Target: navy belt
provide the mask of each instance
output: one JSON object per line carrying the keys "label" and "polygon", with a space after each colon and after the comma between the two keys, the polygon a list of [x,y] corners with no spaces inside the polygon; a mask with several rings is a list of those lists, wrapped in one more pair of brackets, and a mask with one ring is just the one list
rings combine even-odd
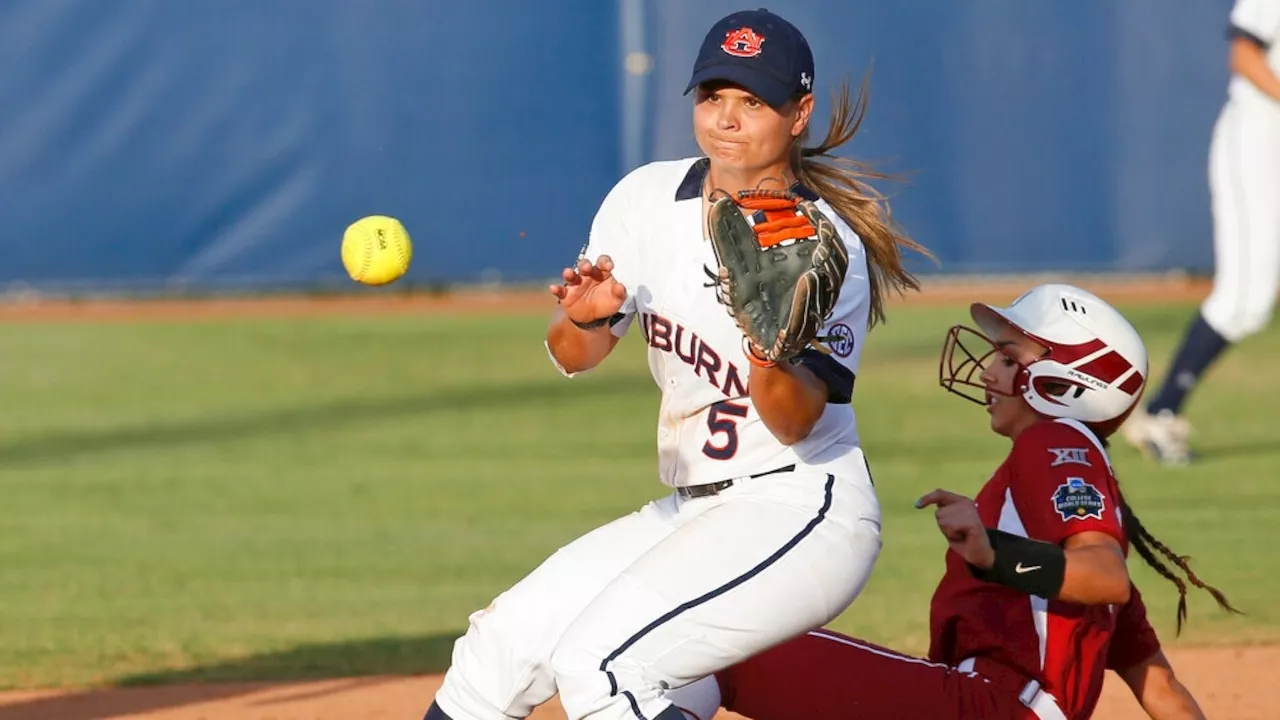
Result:
{"label": "navy belt", "polygon": [[[681,498],[690,499],[713,496],[718,494],[734,485],[736,481],[733,478],[713,483],[675,488],[677,493]],[[744,479],[754,479],[770,475],[791,472],[797,467],[793,464],[772,470],[751,475]]]}

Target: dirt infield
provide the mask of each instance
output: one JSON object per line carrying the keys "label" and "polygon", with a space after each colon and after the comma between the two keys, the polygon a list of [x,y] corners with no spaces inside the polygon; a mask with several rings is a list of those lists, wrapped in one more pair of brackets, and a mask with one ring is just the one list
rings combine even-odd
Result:
{"label": "dirt infield", "polygon": [[[0,720],[328,720],[419,719],[439,684],[439,675],[407,678],[377,677],[283,684],[261,683],[216,684],[73,691],[33,691],[0,694]],[[1272,720],[1280,715],[1280,688],[1270,677],[1271,669],[1280,663],[1280,647],[1170,650],[1170,656],[1181,677],[1197,697],[1208,717],[1236,720]],[[1101,720],[1136,720],[1146,717],[1123,685],[1109,679],[1095,717]],[[558,704],[554,700],[533,715],[534,720],[565,718]],[[723,713],[716,720],[729,720],[739,716]]]}
{"label": "dirt infield", "polygon": [[[327,296],[235,297],[175,299],[82,299],[70,300],[29,295],[0,296],[0,322],[190,320],[259,317],[281,318],[368,315],[456,314],[480,313],[545,314],[555,305],[553,297],[543,289],[469,288],[445,293],[392,293],[380,291]],[[1210,289],[1206,280],[1179,277],[1029,276],[1013,278],[966,278],[924,279],[922,293],[901,298],[891,296],[891,303],[928,304],[935,305],[977,300],[1000,302],[1011,300],[1029,287],[1040,282],[1059,281],[1073,282],[1114,302],[1162,302],[1203,299]]]}

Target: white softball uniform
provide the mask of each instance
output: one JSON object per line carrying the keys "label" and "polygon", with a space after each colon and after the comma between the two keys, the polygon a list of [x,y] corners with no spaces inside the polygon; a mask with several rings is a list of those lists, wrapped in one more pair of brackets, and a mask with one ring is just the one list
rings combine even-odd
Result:
{"label": "white softball uniform", "polygon": [[[1233,75],[1229,87],[1229,97],[1216,123],[1210,147],[1209,176],[1214,224],[1215,274],[1212,292],[1201,307],[1205,321],[1227,340],[1234,342],[1265,327],[1270,319],[1280,280],[1280,102],[1266,95],[1243,76]],[[1280,0],[1237,0],[1231,14],[1231,35],[1247,37],[1267,49],[1268,66],[1280,77],[1280,50],[1275,43],[1280,37]]]}
{"label": "white softball uniform", "polygon": [[704,158],[647,164],[624,177],[608,194],[597,214],[583,257],[611,256],[628,296],[611,329],[618,336],[637,326],[646,344],[650,370],[661,392],[657,437],[659,480],[677,491],[573,541],[471,618],[468,632],[454,645],[453,662],[435,702],[455,720],[495,720],[524,717],[557,692],[570,719],[648,720],[671,708],[667,693],[839,616],[864,587],[880,551],[880,510],[849,403],[870,311],[867,261],[861,241],[823,200],[817,205],[832,219],[849,250],[850,265],[837,309],[821,334],[833,336],[830,355],[812,351],[799,360],[829,385],[829,403],[809,437],[788,448],[762,424],[747,391],[750,366],[742,351],[741,333],[716,298],[711,276],[717,264],[705,236],[701,190],[709,166]]}

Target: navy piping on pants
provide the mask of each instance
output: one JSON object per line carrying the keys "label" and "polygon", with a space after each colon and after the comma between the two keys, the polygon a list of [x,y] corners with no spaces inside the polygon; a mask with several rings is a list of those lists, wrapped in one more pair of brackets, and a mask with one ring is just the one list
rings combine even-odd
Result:
{"label": "navy piping on pants", "polygon": [[[610,683],[610,696],[616,696],[618,692],[618,685],[615,677],[608,667],[611,662],[646,635],[686,611],[711,600],[741,585],[757,575],[776,562],[813,531],[825,517],[832,504],[835,476],[827,474],[824,503],[814,518],[790,540],[767,558],[745,573],[697,598],[680,605],[649,624],[633,635],[604,659],[599,669],[606,674]],[[633,695],[628,691],[623,691],[623,695],[627,697],[633,711],[639,720],[647,720],[641,712]]]}

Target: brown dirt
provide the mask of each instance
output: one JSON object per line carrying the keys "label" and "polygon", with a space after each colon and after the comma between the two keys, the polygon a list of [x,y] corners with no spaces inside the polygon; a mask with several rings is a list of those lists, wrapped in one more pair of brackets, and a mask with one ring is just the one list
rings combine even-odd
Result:
{"label": "brown dirt", "polygon": [[[60,691],[28,691],[0,693],[0,720],[323,720],[419,719],[439,684],[439,675],[407,678],[377,677],[292,683],[242,683]],[[1280,646],[1263,647],[1179,649],[1168,653],[1182,680],[1194,693],[1208,717],[1238,720],[1272,720],[1280,715],[1280,686],[1271,679],[1270,670],[1280,662]],[[1101,720],[1137,720],[1146,717],[1123,685],[1110,676],[1095,717]],[[532,715],[535,720],[565,718],[555,699]],[[740,717],[725,713],[716,720],[730,720]]]}
{"label": "brown dirt", "polygon": [[[382,292],[333,296],[241,297],[202,299],[126,299],[70,300],[32,296],[10,296],[7,303],[0,297],[0,322],[191,320],[248,317],[271,317],[276,318],[375,315],[491,313],[546,314],[555,304],[549,293],[538,289],[496,289],[466,289],[448,293],[394,294]],[[1161,302],[1202,299],[1210,288],[1205,280],[1174,277],[1040,277],[1008,278],[952,278],[923,280],[923,293],[901,299],[893,297],[891,303],[940,304],[977,300],[1007,302],[1035,283],[1064,280],[1088,289],[1114,302]]]}

